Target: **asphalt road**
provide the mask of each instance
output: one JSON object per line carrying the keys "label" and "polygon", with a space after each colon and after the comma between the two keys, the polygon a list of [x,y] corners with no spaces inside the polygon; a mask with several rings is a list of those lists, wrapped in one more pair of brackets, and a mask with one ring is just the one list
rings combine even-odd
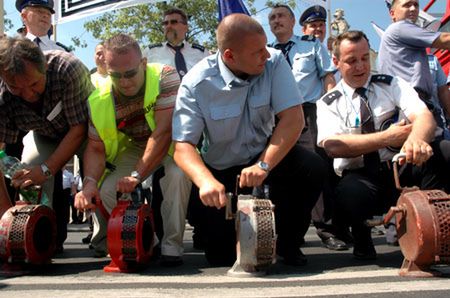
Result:
{"label": "asphalt road", "polygon": [[450,268],[446,266],[438,267],[443,277],[423,278],[409,278],[397,276],[403,259],[400,248],[386,245],[384,236],[374,236],[378,257],[376,261],[359,261],[352,258],[351,250],[336,252],[324,248],[315,233],[314,228],[310,228],[306,237],[306,244],[302,249],[308,258],[308,265],[301,267],[292,267],[279,263],[272,266],[265,277],[238,278],[227,276],[228,267],[210,268],[202,252],[192,248],[191,233],[189,227],[185,236],[185,248],[184,265],[174,268],[166,268],[159,265],[157,261],[152,262],[146,269],[135,273],[106,273],[101,269],[110,262],[108,258],[92,258],[92,251],[88,249],[87,245],[81,244],[81,238],[85,236],[87,229],[86,225],[69,225],[69,233],[64,252],[53,259],[52,264],[37,268],[28,268],[24,271],[7,271],[4,266],[0,272],[0,297],[75,297],[79,298],[90,297],[255,297],[385,297],[450,297]]}

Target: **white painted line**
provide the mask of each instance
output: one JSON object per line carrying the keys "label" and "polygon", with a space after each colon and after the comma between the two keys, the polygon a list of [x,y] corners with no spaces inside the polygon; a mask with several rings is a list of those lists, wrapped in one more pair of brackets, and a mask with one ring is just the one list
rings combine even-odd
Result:
{"label": "white painted line", "polygon": [[428,291],[445,291],[450,290],[450,284],[447,279],[425,279],[421,280],[414,280],[395,282],[371,283],[332,285],[310,286],[301,287],[301,284],[294,287],[250,288],[221,288],[217,289],[213,288],[172,289],[162,288],[108,289],[50,290],[17,290],[9,291],[7,287],[2,289],[2,296],[10,298],[17,297],[25,298],[46,297],[63,297],[67,298],[76,297],[78,298],[101,297],[265,297],[269,296],[286,297],[334,296],[356,294],[392,293],[399,292],[406,293]]}
{"label": "white painted line", "polygon": [[113,282],[116,284],[148,283],[153,284],[163,283],[190,284],[210,284],[243,283],[255,282],[262,283],[269,283],[278,281],[289,282],[315,281],[326,280],[340,280],[358,278],[385,277],[398,277],[398,269],[384,269],[382,270],[358,271],[349,271],[329,272],[314,274],[274,275],[257,278],[241,278],[231,277],[224,275],[207,275],[202,274],[194,275],[178,275],[168,276],[146,275],[124,274],[106,274],[94,276],[53,276],[49,277],[43,276],[23,276],[0,280],[0,283],[8,285],[27,285],[50,284],[85,284],[108,283]]}

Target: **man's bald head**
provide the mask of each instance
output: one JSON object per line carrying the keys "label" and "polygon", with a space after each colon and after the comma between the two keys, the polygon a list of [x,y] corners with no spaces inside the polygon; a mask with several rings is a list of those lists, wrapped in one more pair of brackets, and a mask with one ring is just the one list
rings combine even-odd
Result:
{"label": "man's bald head", "polygon": [[247,15],[238,13],[226,16],[220,23],[217,30],[217,40],[218,48],[222,54],[227,49],[231,49],[235,48],[237,44],[242,44],[242,38],[246,36],[256,34],[265,35],[263,27],[255,20]]}

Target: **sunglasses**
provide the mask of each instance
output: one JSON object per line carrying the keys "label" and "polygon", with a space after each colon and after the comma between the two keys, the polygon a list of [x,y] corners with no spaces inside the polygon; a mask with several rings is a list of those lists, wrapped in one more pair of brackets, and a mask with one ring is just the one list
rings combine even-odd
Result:
{"label": "sunglasses", "polygon": [[182,21],[178,20],[175,19],[171,19],[173,20],[166,20],[162,21],[162,25],[165,26],[166,26],[170,23],[172,25],[174,25],[179,23],[186,24]]}
{"label": "sunglasses", "polygon": [[139,71],[139,69],[140,65],[134,69],[127,71],[123,73],[117,72],[108,72],[109,76],[113,79],[115,80],[119,80],[122,78],[127,79],[131,79],[136,76],[136,75]]}

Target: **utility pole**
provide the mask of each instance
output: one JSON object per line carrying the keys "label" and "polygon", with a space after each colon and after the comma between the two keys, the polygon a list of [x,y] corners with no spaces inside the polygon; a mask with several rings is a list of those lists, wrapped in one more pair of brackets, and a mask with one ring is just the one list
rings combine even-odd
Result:
{"label": "utility pole", "polygon": [[2,36],[4,33],[4,26],[5,28],[4,23],[4,0],[0,0],[0,35]]}

